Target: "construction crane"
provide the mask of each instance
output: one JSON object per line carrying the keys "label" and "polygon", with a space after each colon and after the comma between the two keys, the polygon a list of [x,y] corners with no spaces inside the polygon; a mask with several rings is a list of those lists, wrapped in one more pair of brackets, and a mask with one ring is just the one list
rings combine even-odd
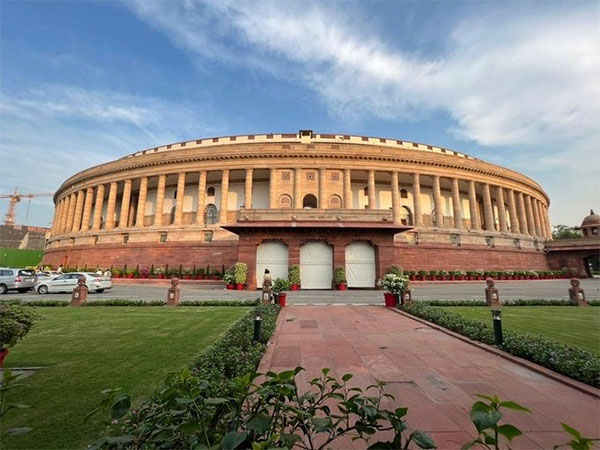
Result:
{"label": "construction crane", "polygon": [[14,192],[10,194],[0,194],[0,198],[9,198],[9,205],[8,210],[5,216],[5,225],[14,225],[15,221],[16,204],[22,200],[20,199],[27,198],[50,196],[53,196],[53,193],[19,193],[16,187]]}

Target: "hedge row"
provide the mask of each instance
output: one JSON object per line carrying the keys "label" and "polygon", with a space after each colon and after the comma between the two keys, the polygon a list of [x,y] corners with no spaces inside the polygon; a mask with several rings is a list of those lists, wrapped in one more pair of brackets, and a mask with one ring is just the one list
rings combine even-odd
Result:
{"label": "hedge row", "polygon": [[[166,300],[147,300],[121,299],[108,299],[106,300],[95,300],[89,301],[83,306],[165,306]],[[230,300],[218,300],[185,300],[181,301],[180,306],[256,306],[258,303],[258,299],[248,300],[250,299]],[[71,302],[66,300],[34,300],[30,301],[20,300],[7,300],[5,301],[0,301],[0,304],[21,305],[25,306],[48,307],[61,307],[68,306]]]}
{"label": "hedge row", "polygon": [[[505,330],[504,334],[504,342],[501,349],[511,354],[528,360],[564,375],[598,388],[600,384],[600,357],[581,349],[550,340],[542,336]],[[490,345],[494,344],[494,334],[492,328],[482,321],[464,318],[458,314],[436,307],[416,302],[401,307],[406,312],[436,324],[474,340]]]}
{"label": "hedge row", "polygon": [[[502,306],[578,306],[567,300],[556,300],[534,299],[517,299],[513,300],[502,300],[501,302]],[[415,301],[421,304],[425,304],[430,306],[445,307],[468,306],[488,306],[484,300],[425,300],[423,301]]]}

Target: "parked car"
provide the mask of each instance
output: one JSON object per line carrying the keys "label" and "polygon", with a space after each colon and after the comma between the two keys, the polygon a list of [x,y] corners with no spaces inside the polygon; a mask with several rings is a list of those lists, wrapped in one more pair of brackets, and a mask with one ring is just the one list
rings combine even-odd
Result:
{"label": "parked car", "polygon": [[26,292],[34,288],[35,284],[35,274],[32,270],[13,268],[0,268],[0,294],[4,294],[11,290],[16,290],[22,293]]}
{"label": "parked car", "polygon": [[44,281],[52,279],[60,275],[60,273],[54,272],[45,271],[41,272],[36,272],[35,274],[36,280],[36,284],[40,282],[40,281]]}
{"label": "parked car", "polygon": [[51,279],[39,281],[35,287],[37,292],[41,294],[64,292],[72,292],[78,283],[78,279],[81,275],[85,278],[85,282],[89,290],[99,293],[112,288],[112,283],[109,277],[99,276],[94,273],[80,272],[75,272],[71,273],[63,274]]}

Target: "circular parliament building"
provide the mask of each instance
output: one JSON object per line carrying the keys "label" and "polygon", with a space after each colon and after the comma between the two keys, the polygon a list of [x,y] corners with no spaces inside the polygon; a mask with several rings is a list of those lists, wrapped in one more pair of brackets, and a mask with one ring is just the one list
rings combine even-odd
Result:
{"label": "circular parliament building", "polygon": [[345,267],[349,287],[371,287],[393,263],[407,270],[548,270],[544,241],[551,238],[548,215],[549,197],[538,183],[525,175],[452,150],[394,139],[318,133],[303,129],[299,133],[232,136],[182,142],[145,150],[77,173],[65,181],[55,194],[55,215],[43,262],[47,264],[84,267],[180,267],[229,267],[237,261],[247,263],[249,288],[260,286],[264,269],[269,268],[274,277],[287,277],[288,265],[300,265],[302,289],[331,288],[334,268]]}

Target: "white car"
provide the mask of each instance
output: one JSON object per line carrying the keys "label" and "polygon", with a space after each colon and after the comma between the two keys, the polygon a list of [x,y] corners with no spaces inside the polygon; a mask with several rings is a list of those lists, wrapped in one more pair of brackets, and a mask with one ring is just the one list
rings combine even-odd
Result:
{"label": "white car", "polygon": [[72,292],[78,283],[78,278],[81,276],[85,277],[85,281],[89,291],[100,293],[107,289],[112,289],[112,283],[110,277],[99,276],[94,273],[78,272],[74,272],[72,273],[63,274],[54,278],[40,281],[37,283],[35,288],[38,293],[42,294],[64,292]]}

